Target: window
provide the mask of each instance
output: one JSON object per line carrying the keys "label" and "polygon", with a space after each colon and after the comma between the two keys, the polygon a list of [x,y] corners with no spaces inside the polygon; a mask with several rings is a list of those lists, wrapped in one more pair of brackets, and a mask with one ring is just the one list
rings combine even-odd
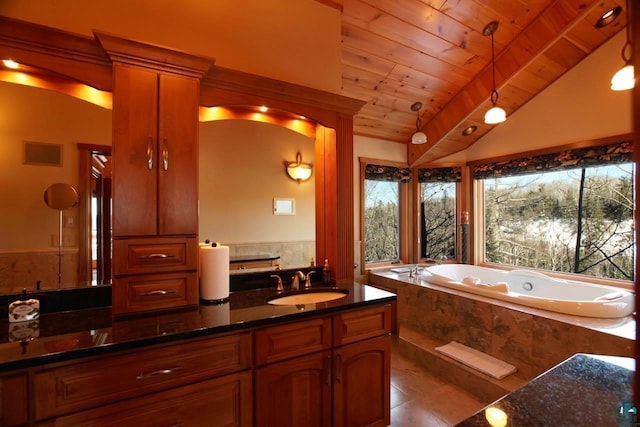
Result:
{"label": "window", "polygon": [[484,239],[485,261],[614,279],[634,280],[634,232],[633,223],[634,165],[630,158],[631,142],[573,150],[549,155],[517,159],[505,162],[479,165],[473,168],[474,177],[480,180],[480,189],[483,194],[484,216]]}
{"label": "window", "polygon": [[456,246],[457,239],[456,226],[456,197],[457,183],[461,178],[461,167],[455,168],[438,168],[418,169],[418,175],[420,198],[420,257],[431,260],[456,259]]}
{"label": "window", "polygon": [[364,263],[393,262],[402,258],[402,244],[401,240],[402,230],[401,218],[402,212],[403,187],[411,178],[411,169],[389,166],[366,164],[364,168],[363,203]]}

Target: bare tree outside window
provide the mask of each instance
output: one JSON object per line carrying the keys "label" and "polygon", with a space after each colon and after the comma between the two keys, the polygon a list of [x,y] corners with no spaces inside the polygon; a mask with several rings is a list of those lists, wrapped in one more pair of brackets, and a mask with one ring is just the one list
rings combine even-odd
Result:
{"label": "bare tree outside window", "polygon": [[484,180],[485,233],[485,260],[492,262],[625,280],[634,280],[634,256],[633,194],[634,170],[633,163],[620,164],[506,177],[496,177]]}
{"label": "bare tree outside window", "polygon": [[421,222],[421,257],[432,260],[455,259],[456,253],[456,182],[425,182],[420,184]]}
{"label": "bare tree outside window", "polygon": [[396,182],[365,179],[364,184],[364,198],[365,202],[364,223],[365,237],[364,235],[365,262],[372,262],[395,261],[399,259],[400,243],[400,183]]}

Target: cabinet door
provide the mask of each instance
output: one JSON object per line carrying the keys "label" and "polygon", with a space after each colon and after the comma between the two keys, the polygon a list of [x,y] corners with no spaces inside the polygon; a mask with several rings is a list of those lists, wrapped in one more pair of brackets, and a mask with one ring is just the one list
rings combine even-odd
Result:
{"label": "cabinet door", "polygon": [[27,423],[27,378],[26,374],[18,374],[0,377],[0,426],[15,426],[22,425]]}
{"label": "cabinet door", "polygon": [[344,346],[334,350],[334,427],[386,426],[390,424],[390,337],[388,335]]}
{"label": "cabinet door", "polygon": [[159,160],[158,205],[158,229],[160,235],[196,235],[198,231],[198,217],[197,208],[198,192],[197,188],[198,170],[198,125],[199,83],[198,79],[163,74],[159,74],[159,111],[158,138]]}
{"label": "cabinet door", "polygon": [[290,427],[299,426],[311,427],[331,425],[331,391],[330,387],[331,375],[331,357],[329,351],[325,351],[276,363],[259,368],[255,372],[255,416],[256,426]]}
{"label": "cabinet door", "polygon": [[156,189],[158,165],[157,158],[157,118],[158,86],[157,73],[121,64],[114,64],[113,132],[113,236],[147,236],[156,234],[157,214],[157,193]]}

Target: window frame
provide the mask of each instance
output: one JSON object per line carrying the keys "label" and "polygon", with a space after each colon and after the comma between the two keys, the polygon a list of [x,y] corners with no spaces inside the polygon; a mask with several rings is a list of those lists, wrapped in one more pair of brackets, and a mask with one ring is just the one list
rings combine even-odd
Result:
{"label": "window frame", "polygon": [[[417,165],[412,168],[414,176],[413,182],[414,202],[413,210],[415,214],[415,219],[412,224],[413,230],[412,234],[413,250],[416,255],[415,257],[419,263],[431,263],[439,261],[421,257],[421,243],[420,238],[421,234],[420,185],[418,178],[418,169],[461,168],[461,180],[455,183],[456,200],[455,207],[455,218],[456,242],[455,259],[449,259],[444,262],[453,263],[460,263],[462,259],[462,245],[463,247],[461,228],[463,211],[471,216],[468,209],[469,203],[467,194],[464,190],[466,183],[469,179],[468,169],[465,163],[445,163],[435,164],[429,163]],[[473,247],[471,230],[469,229],[468,236],[469,240],[468,245],[468,261],[472,262]],[[469,223],[471,228],[471,219]]]}
{"label": "window frame", "polygon": [[[365,263],[365,192],[366,166],[372,164],[376,165],[403,168],[410,168],[406,163],[366,158],[360,158],[360,177],[359,181],[360,187],[360,264],[360,270],[361,274],[365,274],[367,270],[380,267],[386,267],[397,264],[406,263],[410,257],[410,247],[409,243],[411,216],[410,202],[412,190],[411,182],[399,183],[399,243],[399,259],[396,261],[383,261],[379,262]],[[412,169],[411,179],[414,180],[414,172]]]}
{"label": "window frame", "polygon": [[[485,256],[485,248],[484,187],[482,179],[475,179],[470,172],[469,178],[471,182],[474,225],[471,238],[473,251],[473,264],[486,267],[507,270],[523,269],[541,272],[549,276],[567,280],[578,280],[584,282],[610,286],[635,291],[635,281],[599,277],[583,274],[548,270],[530,267],[525,267],[486,261]],[[505,156],[475,160],[467,163],[469,169],[479,165],[514,160],[525,157],[533,157],[573,150],[613,144],[631,140],[632,134],[624,134],[611,137],[553,147],[545,149],[516,153]],[[637,229],[634,238],[637,246]],[[634,173],[639,174],[637,166]],[[631,162],[637,165],[633,158]],[[634,185],[636,186],[637,176]]]}

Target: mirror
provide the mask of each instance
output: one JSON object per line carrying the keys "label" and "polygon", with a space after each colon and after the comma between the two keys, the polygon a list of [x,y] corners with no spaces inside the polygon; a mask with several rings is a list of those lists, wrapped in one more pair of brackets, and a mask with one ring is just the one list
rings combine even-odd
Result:
{"label": "mirror", "polygon": [[18,293],[24,288],[30,291],[34,290],[39,279],[42,290],[84,286],[88,285],[78,279],[78,250],[80,235],[80,206],[76,203],[79,186],[79,143],[111,146],[111,110],[56,91],[1,81],[0,96],[5,102],[0,103],[0,139],[0,237],[0,293]]}
{"label": "mirror", "polygon": [[[59,248],[59,212],[43,204],[43,192],[53,183],[64,183],[79,189],[79,156],[83,155],[78,146],[111,146],[111,110],[55,91],[0,81],[0,98],[13,101],[0,104],[0,136],[3,142],[0,148],[0,236],[0,293],[18,293],[25,287],[32,291],[39,279],[43,290],[89,285],[78,279],[78,248],[81,237],[80,218],[83,203],[62,211],[62,244]],[[314,163],[314,139],[276,125],[245,120],[223,120],[200,123],[201,155],[200,203],[201,241],[206,238],[230,244],[234,254],[275,253],[281,257],[280,264],[295,267],[308,266],[315,253],[315,179],[298,184],[286,176],[284,162],[295,160],[298,151],[307,162]],[[24,141],[56,145],[61,148],[61,161],[59,165],[26,164],[24,157]],[[274,198],[296,199],[296,215],[275,216],[272,211]],[[58,269],[63,279],[58,287]]]}
{"label": "mirror", "polygon": [[[313,164],[314,158],[315,142],[313,138],[278,125],[256,121],[232,119],[199,123],[199,140],[200,174],[199,179],[200,223],[199,236],[201,241],[207,239],[229,246],[231,259],[239,262],[270,254],[280,257],[272,262],[277,263],[283,268],[308,267],[315,256],[315,183],[313,175],[309,180],[299,183],[286,176],[285,162],[296,161],[296,154],[300,152],[305,161]],[[295,202],[295,211],[289,215],[277,215],[274,211],[274,199],[286,199]],[[241,271],[232,268],[235,275]]]}

